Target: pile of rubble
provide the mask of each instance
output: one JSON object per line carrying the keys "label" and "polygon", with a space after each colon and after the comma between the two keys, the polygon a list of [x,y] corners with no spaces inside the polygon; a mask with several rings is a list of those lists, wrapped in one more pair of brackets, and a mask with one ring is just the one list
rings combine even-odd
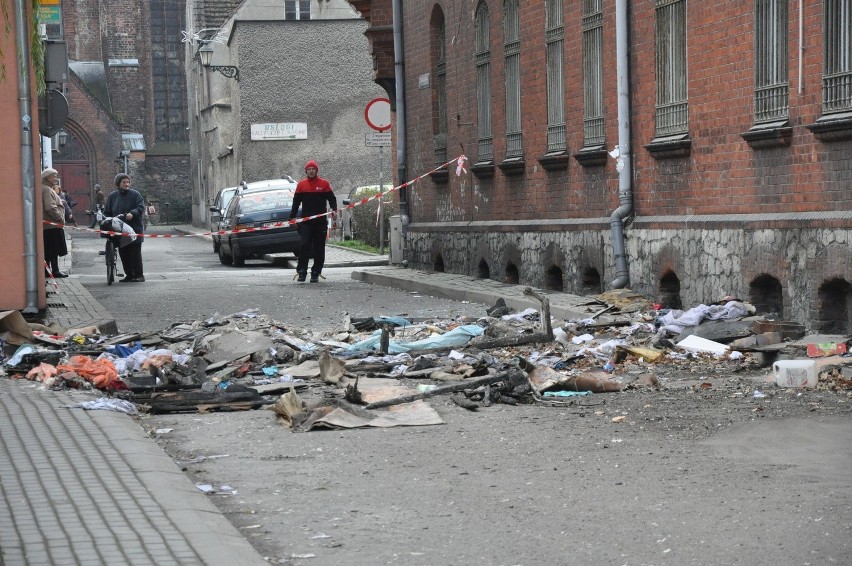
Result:
{"label": "pile of rubble", "polygon": [[578,403],[583,395],[668,387],[679,374],[708,378],[746,371],[765,371],[767,380],[784,387],[810,387],[852,392],[852,361],[849,336],[806,336],[802,325],[755,316],[752,306],[733,297],[685,311],[663,309],[626,290],[596,296],[585,319],[553,321],[547,297],[530,289],[525,292],[539,300],[542,307],[515,313],[500,300],[478,319],[412,320],[401,315],[355,319],[345,314],[338,332],[320,334],[285,326],[254,310],[172,325],[159,333],[101,336],[94,327],[67,329],[29,324],[15,310],[0,314],[0,376],[37,381],[48,389],[89,388],[107,392],[96,408],[153,413],[253,409],[268,406],[293,430],[434,424],[443,420],[424,400],[442,394],[469,411],[495,403],[552,405]]}

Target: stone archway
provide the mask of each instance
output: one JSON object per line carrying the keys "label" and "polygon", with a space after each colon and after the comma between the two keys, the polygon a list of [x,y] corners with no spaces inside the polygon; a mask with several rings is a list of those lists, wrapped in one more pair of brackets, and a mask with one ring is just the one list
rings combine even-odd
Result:
{"label": "stone archway", "polygon": [[[75,122],[69,120],[65,125],[62,132],[53,138],[55,146],[52,154],[53,168],[58,171],[62,186],[69,194],[72,200],[77,203],[73,210],[77,224],[87,224],[88,218],[83,211],[92,209],[93,195],[93,185],[91,181],[93,170],[93,158],[95,154],[91,140],[83,129]],[[109,193],[109,186],[104,191]]]}

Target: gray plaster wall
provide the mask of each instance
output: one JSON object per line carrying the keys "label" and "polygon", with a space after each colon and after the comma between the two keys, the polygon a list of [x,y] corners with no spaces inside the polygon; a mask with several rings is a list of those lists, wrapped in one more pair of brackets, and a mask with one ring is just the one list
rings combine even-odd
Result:
{"label": "gray plaster wall", "polygon": [[[735,295],[748,300],[752,282],[761,275],[770,275],[780,282],[783,294],[783,318],[801,323],[811,330],[819,329],[826,304],[822,289],[828,282],[840,280],[852,285],[852,229],[804,228],[782,229],[719,228],[715,229],[628,229],[626,233],[631,289],[653,299],[660,298],[660,279],[670,271],[679,279],[683,308],[712,303],[727,295]],[[597,229],[547,232],[448,231],[427,233],[415,229],[408,232],[405,247],[406,259],[410,267],[433,270],[440,253],[445,271],[480,277],[479,264],[484,260],[489,266],[491,279],[503,281],[507,263],[511,262],[518,267],[520,283],[542,288],[548,288],[547,270],[555,265],[563,271],[563,291],[580,294],[598,293],[608,289],[615,274],[610,231]],[[590,288],[582,277],[591,269],[600,275],[601,289]],[[852,317],[851,293],[847,292],[846,298],[836,305]]]}
{"label": "gray plaster wall", "polygon": [[[379,149],[365,146],[364,134],[370,131],[364,119],[364,109],[371,99],[384,96],[384,91],[372,81],[372,65],[364,20],[279,21],[272,22],[236,21],[230,45],[240,67],[241,77],[239,89],[232,93],[233,115],[235,121],[234,142],[234,165],[239,167],[239,177],[247,181],[278,177],[288,174],[299,180],[304,174],[304,165],[311,158],[320,163],[320,175],[328,179],[339,197],[345,197],[352,187],[377,183],[379,172]],[[303,122],[307,124],[308,138],[303,140],[252,141],[250,133],[253,123]],[[384,148],[384,179],[390,178],[389,148]]]}

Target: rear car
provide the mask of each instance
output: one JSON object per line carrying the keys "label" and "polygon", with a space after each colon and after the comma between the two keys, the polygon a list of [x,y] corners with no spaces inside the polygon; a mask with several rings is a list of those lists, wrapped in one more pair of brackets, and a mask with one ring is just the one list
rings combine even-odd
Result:
{"label": "rear car", "polygon": [[287,224],[291,212],[296,183],[289,179],[276,179],[244,184],[235,193],[220,222],[222,230],[230,231],[252,229],[254,231],[231,233],[221,236],[218,251],[220,262],[225,265],[243,266],[246,259],[261,259],[265,254],[282,253],[297,253],[301,245],[301,240],[295,225]]}
{"label": "rear car", "polygon": [[214,246],[214,253],[219,252],[220,240],[220,236],[215,233],[222,230],[221,223],[224,214],[228,207],[233,196],[237,191],[237,187],[227,187],[219,190],[212,204],[209,209],[210,213],[210,220],[209,228]]}

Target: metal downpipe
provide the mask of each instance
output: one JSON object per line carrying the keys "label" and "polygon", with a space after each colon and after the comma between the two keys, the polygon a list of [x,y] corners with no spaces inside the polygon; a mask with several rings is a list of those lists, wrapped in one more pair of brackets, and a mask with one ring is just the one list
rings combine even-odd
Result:
{"label": "metal downpipe", "polygon": [[21,164],[23,215],[26,307],[21,311],[26,314],[38,314],[38,267],[35,194],[32,128],[34,121],[31,115],[30,55],[29,44],[30,34],[27,29],[26,7],[23,0],[15,0],[15,17],[18,78],[18,98],[21,123]]}
{"label": "metal downpipe", "polygon": [[[405,78],[403,39],[403,27],[402,0],[392,0],[392,22],[394,44],[395,85],[396,135],[398,184],[403,185],[407,182],[407,168],[406,157],[407,153],[406,134]],[[400,190],[400,213],[402,224],[402,233],[405,238],[410,220],[410,215],[408,197],[408,186],[402,186]]]}
{"label": "metal downpipe", "polygon": [[612,281],[612,287],[616,289],[627,287],[630,283],[629,270],[625,248],[624,221],[633,211],[632,175],[631,144],[630,146],[631,130],[629,72],[628,45],[628,0],[616,0],[616,49],[617,63],[618,139],[619,159],[622,166],[619,172],[619,207],[610,215],[610,221],[616,270],[616,279]]}

